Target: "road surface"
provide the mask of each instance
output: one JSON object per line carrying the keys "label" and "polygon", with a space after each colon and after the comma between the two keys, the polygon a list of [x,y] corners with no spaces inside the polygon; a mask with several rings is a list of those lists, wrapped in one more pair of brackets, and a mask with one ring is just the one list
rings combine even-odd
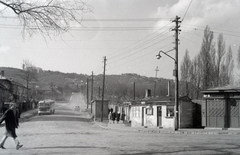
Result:
{"label": "road surface", "polygon": [[[7,139],[5,146],[7,150],[0,150],[0,154],[7,155],[63,155],[97,155],[101,154],[114,155],[131,155],[148,154],[152,155],[163,154],[179,154],[183,155],[190,154],[188,155],[197,154],[240,154],[240,135],[212,135],[172,134],[146,133],[130,131],[129,132],[118,130],[113,130],[101,128],[94,123],[86,111],[86,105],[81,94],[73,94],[70,103],[57,103],[56,114],[48,115],[34,116],[25,121],[20,123],[20,127],[17,131],[18,139],[24,146],[20,150],[16,150],[11,139]],[[80,106],[80,111],[74,111],[75,106]],[[4,131],[4,127],[0,127],[0,132],[2,135]]]}

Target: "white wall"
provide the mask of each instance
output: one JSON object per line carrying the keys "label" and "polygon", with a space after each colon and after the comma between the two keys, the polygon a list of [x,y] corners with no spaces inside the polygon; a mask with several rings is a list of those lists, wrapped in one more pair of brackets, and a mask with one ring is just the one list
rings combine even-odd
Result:
{"label": "white wall", "polygon": [[[157,108],[158,107],[157,105],[152,107],[153,109],[153,115],[147,115],[146,112],[146,108],[144,108],[144,112],[145,116],[143,118],[142,113],[142,109],[146,106],[141,106],[131,107],[131,113],[130,117],[131,123],[131,127],[145,127],[143,126],[152,127],[157,127]],[[170,128],[174,129],[174,117],[167,117],[167,106],[162,106],[162,127],[168,129],[166,128]],[[144,125],[142,125],[142,117],[143,119]]]}
{"label": "white wall", "polygon": [[174,125],[174,117],[167,117],[167,106],[162,106],[162,127],[167,129],[170,128],[174,129],[175,128]]}

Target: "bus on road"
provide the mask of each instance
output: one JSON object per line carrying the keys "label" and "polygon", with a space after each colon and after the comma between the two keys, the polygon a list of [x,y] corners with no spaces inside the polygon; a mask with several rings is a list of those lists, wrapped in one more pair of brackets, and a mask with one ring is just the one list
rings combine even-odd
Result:
{"label": "bus on road", "polygon": [[42,100],[44,101],[39,101],[38,106],[38,113],[39,115],[44,114],[54,114],[55,110],[55,101],[53,100]]}

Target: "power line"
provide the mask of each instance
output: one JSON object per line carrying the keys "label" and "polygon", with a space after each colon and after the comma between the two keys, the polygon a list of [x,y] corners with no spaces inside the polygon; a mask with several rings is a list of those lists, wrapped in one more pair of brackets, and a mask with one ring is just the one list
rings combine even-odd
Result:
{"label": "power line", "polygon": [[[124,48],[119,51],[115,52],[113,55],[116,53],[117,53],[116,55],[109,58],[110,59],[114,59],[114,57],[120,58],[118,57],[121,56],[125,54],[125,53],[129,54],[128,50],[129,52],[129,50],[133,50],[135,47],[135,49],[144,44],[149,43],[149,42],[158,38],[160,37],[158,36],[150,37],[153,35],[158,32],[160,30],[164,28],[170,24],[169,22],[168,24],[167,24],[163,27],[158,30],[158,31],[156,31],[145,37],[130,45]],[[139,45],[137,45],[138,43],[142,41],[147,39],[148,38],[151,37],[150,39],[144,42]],[[128,51],[126,51],[121,53],[119,52],[126,50]],[[162,34],[166,31],[163,32],[159,34]],[[131,47],[132,46],[134,47]]]}
{"label": "power line", "polygon": [[[138,53],[141,51],[142,51],[148,48],[153,46],[154,45],[159,44],[159,42],[155,42],[157,43],[154,43],[142,49],[127,55],[123,57],[113,61],[109,61],[109,65],[110,64],[114,62],[116,62],[128,57]],[[172,37],[172,35],[171,35],[167,37],[161,40],[161,41],[166,39],[170,37]]]}
{"label": "power line", "polygon": [[[143,38],[128,46],[124,48],[119,51],[118,51],[113,54],[117,53],[117,55],[115,56],[121,55],[123,54],[119,53],[119,52],[124,50],[140,42],[153,35],[159,31],[160,30],[164,28],[170,24],[170,22],[164,26],[156,31],[153,32],[147,36]],[[112,57],[111,57],[108,59],[112,59]],[[112,54],[108,55],[111,56],[111,55]]]}
{"label": "power line", "polygon": [[192,0],[191,0],[185,13],[183,17],[182,21],[182,23],[187,13],[192,2]]}
{"label": "power line", "polygon": [[[172,18],[130,18],[114,19],[108,18],[102,19],[104,18],[100,19],[96,19],[84,18],[80,18],[82,19],[77,19],[75,20],[82,21],[92,21],[96,22],[94,21],[110,22],[131,22],[142,21],[146,22],[144,21],[160,21],[158,20],[167,21],[171,19]],[[0,16],[0,18],[9,19],[18,19],[18,16]]]}
{"label": "power line", "polygon": [[[156,52],[156,50],[153,50],[149,52],[148,52],[143,55],[136,57],[134,57],[134,61],[135,60],[148,56],[151,57],[152,60],[152,55],[150,54]],[[129,65],[129,63],[133,63],[134,62],[131,58],[129,61],[122,63],[121,64],[114,67],[115,66],[111,65],[114,66],[109,69],[113,69],[124,66],[125,65]],[[171,43],[169,44],[168,44],[164,46],[160,47],[160,49],[162,49],[170,45],[172,45],[172,43]]]}
{"label": "power line", "polygon": [[[150,43],[152,43],[152,45],[153,45],[157,44],[152,42],[157,40],[156,39],[160,38],[161,37],[163,36],[157,36],[154,38],[152,38],[138,45],[128,49],[124,52],[123,53],[122,52],[120,56],[112,57],[111,61],[110,62],[114,60],[115,61],[114,59],[116,58],[120,59],[118,58],[121,57],[125,55],[126,53],[129,57],[129,55],[132,55],[131,52],[140,48],[141,48]],[[143,50],[139,50],[138,52],[141,51]],[[164,35],[167,34],[166,32]],[[150,47],[149,45],[148,47]]]}
{"label": "power line", "polygon": [[[240,35],[236,35],[240,32],[234,31],[230,31],[222,30],[212,29],[211,27],[211,31],[213,31],[213,33],[221,34],[222,33],[224,35],[232,36],[236,37],[240,37]],[[180,25],[183,27],[193,30],[197,31],[201,31],[204,32],[205,28],[197,26],[191,26],[193,25],[187,26],[189,25],[184,26],[186,25]],[[235,33],[233,34],[230,33]]]}

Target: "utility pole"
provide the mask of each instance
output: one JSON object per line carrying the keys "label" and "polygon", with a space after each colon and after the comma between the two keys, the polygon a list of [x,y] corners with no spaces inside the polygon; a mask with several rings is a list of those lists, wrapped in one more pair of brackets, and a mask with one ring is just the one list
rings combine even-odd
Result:
{"label": "utility pole", "polygon": [[88,110],[89,98],[89,94],[88,85],[89,85],[88,81],[89,81],[87,76],[87,108]]}
{"label": "utility pole", "polygon": [[92,108],[93,94],[93,81],[94,83],[93,76],[93,70],[92,72],[92,76],[91,79],[92,77],[91,81],[92,79],[91,83],[92,81],[91,90],[91,114],[92,112]]}
{"label": "utility pole", "polygon": [[157,72],[159,71],[158,66],[157,66],[155,70],[156,72],[156,77],[155,75],[156,80],[155,78],[154,92],[154,96],[155,98],[156,90],[157,78]]}
{"label": "utility pole", "polygon": [[53,89],[54,85],[52,81],[50,84],[51,92],[51,97],[53,100]]}
{"label": "utility pole", "polygon": [[101,87],[99,85],[98,95],[100,100],[101,94],[100,96],[101,92],[100,94],[101,90]]}
{"label": "utility pole", "polygon": [[175,68],[174,72],[175,78],[175,114],[176,126],[175,130],[178,130],[179,128],[179,90],[178,85],[179,87],[178,72],[178,46],[179,42],[178,35],[181,30],[179,29],[180,27],[179,23],[181,23],[181,21],[179,21],[180,17],[176,16],[176,18],[171,22],[175,22],[176,25],[175,28],[172,30],[175,31],[175,48],[176,52],[175,59]]}
{"label": "utility pole", "polygon": [[135,80],[133,83],[133,87],[134,99],[135,101]]}
{"label": "utility pole", "polygon": [[105,55],[104,60],[104,65],[103,78],[103,83],[102,96],[102,108],[101,106],[102,110],[101,108],[102,111],[101,120],[103,123],[103,114],[104,110],[103,112],[104,107],[103,109],[104,103],[104,96],[105,82],[105,74],[106,64],[106,60],[107,60]]}

